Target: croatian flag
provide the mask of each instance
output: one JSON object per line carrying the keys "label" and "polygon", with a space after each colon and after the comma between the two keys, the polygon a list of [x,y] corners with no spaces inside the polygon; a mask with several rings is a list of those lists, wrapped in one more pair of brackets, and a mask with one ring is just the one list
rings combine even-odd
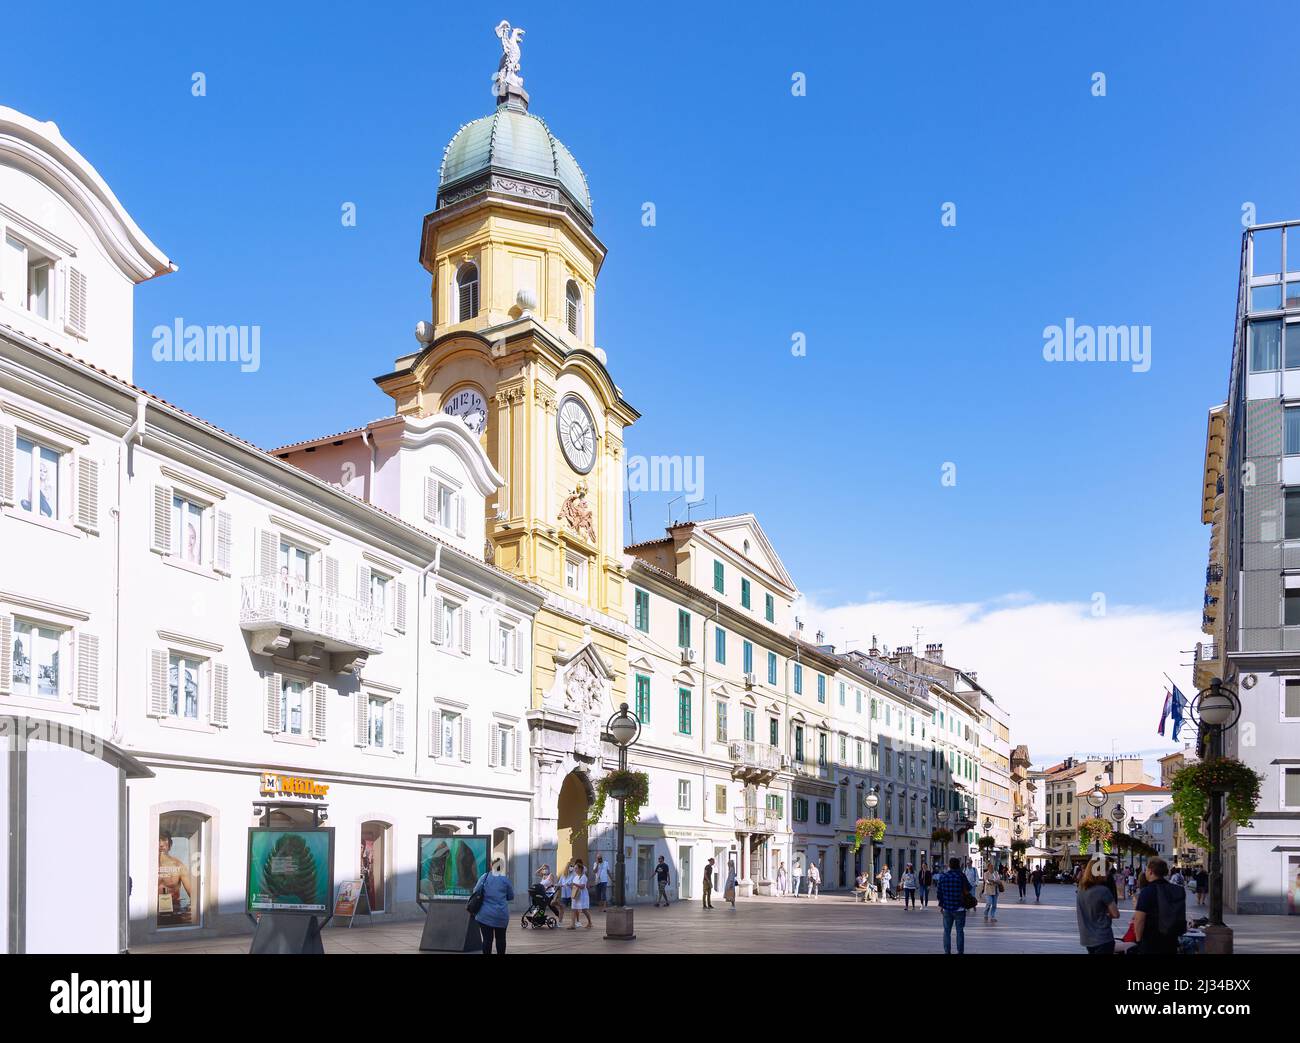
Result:
{"label": "croatian flag", "polygon": [[1187,700],[1174,684],[1173,690],[1171,711],[1173,720],[1173,738],[1176,742],[1180,736],[1180,731],[1184,723],[1186,709],[1188,704]]}
{"label": "croatian flag", "polygon": [[1170,713],[1172,696],[1166,691],[1161,717],[1158,728],[1158,735],[1165,736],[1166,721]]}

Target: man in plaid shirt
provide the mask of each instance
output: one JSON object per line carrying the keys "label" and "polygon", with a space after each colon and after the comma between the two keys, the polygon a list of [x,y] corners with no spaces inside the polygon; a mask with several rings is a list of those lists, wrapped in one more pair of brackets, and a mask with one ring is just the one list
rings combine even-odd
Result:
{"label": "man in plaid shirt", "polygon": [[946,954],[951,954],[951,936],[954,924],[956,928],[958,954],[964,954],[964,930],[966,918],[966,909],[962,898],[971,888],[966,878],[960,871],[960,860],[955,857],[949,859],[949,868],[936,879],[937,902],[943,914],[944,940],[944,950]]}

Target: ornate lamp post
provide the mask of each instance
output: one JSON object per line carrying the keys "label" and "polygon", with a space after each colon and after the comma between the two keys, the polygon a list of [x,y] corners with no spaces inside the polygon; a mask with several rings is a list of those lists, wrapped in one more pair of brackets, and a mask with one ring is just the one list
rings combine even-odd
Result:
{"label": "ornate lamp post", "polygon": [[[1225,793],[1221,790],[1211,790],[1208,817],[1210,900],[1208,922],[1205,928],[1207,953],[1233,953],[1233,931],[1223,923],[1222,831]],[[1224,734],[1235,725],[1241,714],[1241,703],[1235,693],[1218,678],[1213,678],[1209,688],[1198,693],[1192,701],[1191,712],[1209,732],[1209,759],[1213,761],[1224,758]]]}
{"label": "ornate lamp post", "polygon": [[[1128,830],[1130,838],[1136,840],[1138,836],[1138,832],[1141,828],[1135,817],[1131,816],[1128,823]],[[1130,869],[1134,868],[1136,853],[1136,849],[1134,845],[1130,843]]]}
{"label": "ornate lamp post", "polygon": [[[863,802],[868,810],[869,817],[874,818],[876,809],[879,803],[879,784],[875,784],[868,792]],[[869,883],[868,895],[872,893],[870,888],[874,886],[874,882],[876,870],[876,840],[873,832],[870,838],[870,858]]]}
{"label": "ornate lamp post", "polygon": [[[615,863],[615,906],[607,913],[606,938],[634,938],[632,909],[625,907],[625,791],[621,788],[617,794],[617,847]],[[619,710],[606,722],[606,730],[618,749],[618,766],[620,773],[626,772],[628,764],[628,748],[636,742],[641,732],[641,725],[636,716],[630,712],[627,703],[621,703]]]}
{"label": "ornate lamp post", "polygon": [[[949,819],[949,812],[945,809],[941,809],[936,812],[935,818],[941,829],[947,829],[947,823]],[[942,843],[942,861],[944,869],[947,869],[948,860],[947,851],[948,843],[945,839]]]}
{"label": "ornate lamp post", "polygon": [[[1094,786],[1085,797],[1086,802],[1092,807],[1094,816],[1099,816],[1106,801],[1106,795],[1101,785],[1101,775],[1095,777]],[[1095,841],[1095,853],[1101,853],[1101,841],[1099,835]]]}
{"label": "ornate lamp post", "polygon": [[1110,816],[1114,822],[1115,836],[1115,851],[1116,865],[1119,866],[1119,844],[1118,837],[1123,827],[1125,814],[1125,809],[1121,801],[1117,803],[1110,813]]}

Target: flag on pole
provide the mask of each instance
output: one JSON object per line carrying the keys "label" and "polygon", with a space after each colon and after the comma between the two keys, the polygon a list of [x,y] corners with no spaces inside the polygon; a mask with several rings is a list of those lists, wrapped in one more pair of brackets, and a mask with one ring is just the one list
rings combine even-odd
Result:
{"label": "flag on pole", "polygon": [[1187,699],[1174,684],[1171,711],[1173,722],[1172,737],[1176,742],[1179,738],[1187,707]]}
{"label": "flag on pole", "polygon": [[1166,721],[1169,715],[1171,707],[1171,697],[1170,692],[1166,691],[1162,709],[1162,712],[1158,728],[1158,735],[1165,736]]}

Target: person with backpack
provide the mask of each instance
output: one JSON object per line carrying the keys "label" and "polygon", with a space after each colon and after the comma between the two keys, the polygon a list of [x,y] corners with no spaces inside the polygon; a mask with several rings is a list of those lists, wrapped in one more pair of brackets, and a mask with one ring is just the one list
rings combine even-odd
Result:
{"label": "person with backpack", "polygon": [[1089,862],[1084,870],[1076,900],[1076,913],[1080,942],[1090,955],[1114,955],[1115,941],[1111,922],[1119,917],[1116,899],[1093,862]]}
{"label": "person with backpack", "polygon": [[956,933],[957,954],[964,954],[964,932],[967,910],[978,904],[972,892],[966,877],[960,870],[961,864],[959,858],[953,857],[949,859],[949,868],[936,879],[936,901],[943,914],[943,942],[945,954],[951,954],[951,935],[955,926]]}
{"label": "person with backpack", "polygon": [[472,891],[467,907],[479,927],[482,943],[482,955],[491,954],[494,941],[497,954],[504,954],[506,950],[506,937],[510,914],[508,904],[515,896],[509,878],[504,874],[503,861],[499,857],[493,861],[489,872],[480,877]]}
{"label": "person with backpack", "polygon": [[1148,861],[1145,872],[1147,882],[1138,895],[1133,924],[1136,943],[1127,954],[1173,954],[1177,952],[1180,937],[1186,931],[1186,889],[1167,880],[1168,864],[1164,859],[1153,857]]}

